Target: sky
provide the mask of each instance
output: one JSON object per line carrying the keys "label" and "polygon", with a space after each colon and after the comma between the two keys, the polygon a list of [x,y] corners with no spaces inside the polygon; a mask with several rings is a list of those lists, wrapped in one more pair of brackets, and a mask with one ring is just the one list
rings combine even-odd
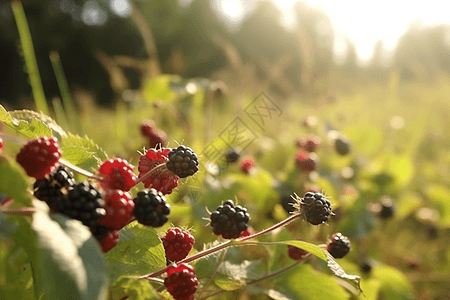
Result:
{"label": "sky", "polygon": [[[386,51],[390,52],[394,49],[398,40],[407,29],[412,22],[420,20],[423,25],[450,24],[450,2],[441,0],[430,0],[424,1],[412,0],[408,1],[402,0],[379,0],[375,1],[359,0],[303,0],[308,6],[320,9],[330,18],[335,35],[335,50],[337,57],[344,55],[346,51],[346,45],[345,41],[347,37],[354,43],[361,62],[364,63],[371,59],[374,45],[378,40],[382,40]],[[243,17],[245,10],[240,1],[232,0],[215,0],[217,6],[230,21],[238,23]],[[272,0],[279,6],[283,13],[287,24],[292,20],[291,9],[296,0]],[[250,3],[258,0],[245,1]]]}

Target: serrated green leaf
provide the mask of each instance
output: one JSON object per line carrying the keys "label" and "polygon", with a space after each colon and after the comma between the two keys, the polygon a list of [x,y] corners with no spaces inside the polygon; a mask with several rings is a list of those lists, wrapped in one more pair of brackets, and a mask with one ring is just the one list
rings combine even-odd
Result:
{"label": "serrated green leaf", "polygon": [[102,149],[93,141],[86,136],[82,137],[75,135],[69,133],[69,135],[63,138],[61,142],[62,158],[75,165],[81,168],[88,170],[97,169],[99,165],[102,162],[107,159],[107,156],[103,149]]}
{"label": "serrated green leaf", "polygon": [[36,235],[36,247],[34,253],[29,253],[32,257],[35,281],[38,288],[43,294],[45,299],[104,299],[107,288],[107,282],[106,269],[103,260],[103,256],[97,242],[92,236],[88,228],[80,222],[61,215],[55,215],[53,221],[48,215],[48,208],[44,208],[45,204],[35,201],[36,211],[33,215],[33,220],[31,226]]}
{"label": "serrated green leaf", "polygon": [[30,138],[34,138],[40,136],[55,136],[59,139],[67,135],[63,129],[51,118],[43,114],[28,110],[18,110],[10,112],[7,112],[4,107],[0,105],[0,121],[18,132]]}
{"label": "serrated green leaf", "polygon": [[22,167],[14,160],[6,156],[0,156],[0,194],[4,194],[27,206],[31,205],[31,194],[27,190],[29,185],[27,181],[27,176]]}
{"label": "serrated green leaf", "polygon": [[165,252],[162,243],[155,230],[146,226],[133,222],[125,228],[120,231],[120,239],[118,245],[109,251],[106,256],[110,275],[113,283],[121,276],[136,276],[148,274],[166,266]]}

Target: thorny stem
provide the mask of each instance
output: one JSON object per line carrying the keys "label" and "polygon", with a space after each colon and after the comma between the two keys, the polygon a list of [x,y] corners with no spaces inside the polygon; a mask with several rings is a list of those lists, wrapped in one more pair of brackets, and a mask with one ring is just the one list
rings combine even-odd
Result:
{"label": "thorny stem", "polygon": [[[183,263],[188,263],[192,261],[211,254],[217,251],[219,251],[226,248],[230,246],[238,245],[235,240],[231,240],[211,248],[202,251],[190,257],[188,257],[176,263],[180,264]],[[150,274],[139,277],[142,279],[145,279],[149,277],[155,277],[161,275],[165,273],[169,267],[169,266],[165,268]]]}
{"label": "thorny stem", "polygon": [[[190,257],[188,257],[178,262],[178,264],[184,263],[188,263],[190,262],[226,248],[230,246],[234,246],[264,244],[281,244],[276,242],[271,243],[269,242],[264,243],[260,242],[250,242],[242,243],[245,241],[259,236],[267,233],[283,226],[297,218],[300,217],[300,214],[294,214],[288,218],[262,231],[249,236],[234,240],[231,240],[206,250],[200,252]],[[144,279],[150,277],[155,277],[163,274],[167,271],[168,267],[165,268],[150,274],[139,277]]]}
{"label": "thorny stem", "polygon": [[249,236],[237,239],[237,241],[244,241],[260,236],[276,229],[280,227],[284,226],[288,223],[301,216],[300,214],[296,213],[284,220],[262,231]]}
{"label": "thorny stem", "polygon": [[7,209],[10,205],[14,203],[14,199],[10,197],[6,197],[3,201],[2,203],[1,201],[1,206],[0,204],[1,209]]}

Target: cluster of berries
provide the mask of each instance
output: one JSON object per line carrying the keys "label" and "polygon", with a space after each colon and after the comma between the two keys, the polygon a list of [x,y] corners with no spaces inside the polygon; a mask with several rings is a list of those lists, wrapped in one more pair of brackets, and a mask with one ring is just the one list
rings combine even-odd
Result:
{"label": "cluster of berries", "polygon": [[317,169],[320,162],[319,156],[315,153],[320,147],[321,141],[320,137],[316,136],[309,136],[309,137],[298,139],[296,143],[300,149],[297,153],[295,159],[296,166],[304,173],[309,173]]}
{"label": "cluster of berries", "polygon": [[140,127],[142,135],[147,138],[148,138],[149,142],[149,146],[150,148],[154,148],[158,147],[158,145],[161,147],[165,146],[167,142],[167,136],[165,132],[161,130],[156,129],[154,120],[149,120],[141,123]]}
{"label": "cluster of berries", "polygon": [[[151,189],[138,192],[137,197],[133,199],[129,191],[138,182],[132,166],[125,160],[118,158],[106,160],[98,170],[101,180],[95,184],[87,181],[78,183],[74,180],[73,174],[58,163],[62,155],[58,140],[54,138],[40,137],[25,144],[17,155],[16,160],[24,169],[29,176],[36,178],[33,188],[35,197],[46,202],[52,211],[64,214],[71,218],[79,220],[91,229],[92,234],[97,238],[102,246],[103,251],[108,251],[118,243],[118,231],[135,219],[146,226],[159,227],[167,222],[170,211],[170,207],[161,191],[168,192],[168,188],[161,179],[165,176],[175,178],[178,184],[178,177],[184,177],[194,174],[198,169],[198,162],[196,154],[190,149],[184,146],[180,146],[176,149],[161,149],[157,154],[166,153],[166,158],[150,160],[145,154],[141,160],[147,163],[146,159],[150,161],[149,165],[139,164],[140,177],[146,176],[142,172],[151,172],[153,168],[158,166],[159,162],[164,163],[161,168],[146,179],[152,183],[145,186]],[[157,185],[153,189],[151,185]],[[153,184],[157,182],[161,185]]]}
{"label": "cluster of berries", "polygon": [[[329,241],[327,243],[326,249],[333,257],[338,259],[342,258],[349,253],[351,245],[349,239],[345,236],[340,233],[336,233],[331,236]],[[300,248],[294,246],[288,245],[288,254],[291,259],[295,260],[299,260],[304,258],[308,253],[308,252]]]}
{"label": "cluster of berries", "polygon": [[222,235],[223,238],[228,239],[236,238],[240,237],[241,233],[247,230],[248,226],[247,224],[250,218],[250,216],[246,208],[239,205],[234,206],[234,202],[231,200],[227,200],[224,204],[219,206],[216,211],[213,211],[210,216],[210,223],[213,229],[213,232],[217,235]]}

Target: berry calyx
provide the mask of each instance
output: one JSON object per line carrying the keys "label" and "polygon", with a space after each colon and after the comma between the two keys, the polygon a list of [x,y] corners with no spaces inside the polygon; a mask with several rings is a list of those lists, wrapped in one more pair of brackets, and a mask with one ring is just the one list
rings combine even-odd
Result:
{"label": "berry calyx", "polygon": [[101,165],[99,169],[99,173],[103,175],[104,178],[101,182],[105,189],[118,189],[124,191],[129,191],[135,184],[137,177],[133,171],[133,166],[126,161],[120,158],[115,158],[107,160]]}
{"label": "berry calyx", "polygon": [[192,248],[193,244],[195,243],[195,239],[187,230],[183,230],[179,228],[169,228],[165,236],[161,238],[165,251],[166,258],[172,261],[179,261],[185,258],[188,254]]}
{"label": "berry calyx", "polygon": [[248,229],[248,225],[247,224],[250,218],[246,208],[239,206],[241,205],[234,206],[233,200],[227,200],[224,204],[219,206],[216,211],[212,212],[210,216],[211,224],[213,231],[216,235],[222,235],[223,238],[228,239],[234,239],[239,237],[240,233]]}
{"label": "berry calyx", "polygon": [[153,188],[160,192],[164,194],[171,194],[173,189],[177,187],[178,183],[179,177],[172,172],[169,171],[165,165],[168,159],[169,153],[173,150],[170,148],[162,148],[157,150],[155,149],[150,149],[144,153],[146,154],[141,155],[138,168],[139,174],[138,178],[142,180],[146,188]]}
{"label": "berry calyx", "polygon": [[250,173],[252,168],[255,166],[255,162],[253,158],[252,157],[248,157],[248,158],[243,159],[240,164],[240,168],[244,173],[248,174]]}
{"label": "berry calyx", "polygon": [[194,270],[189,264],[182,264],[169,266],[167,272],[167,276],[164,281],[164,285],[166,286],[167,290],[172,296],[176,300],[183,300],[192,299],[194,294],[196,291],[199,283]]}
{"label": "berry calyx", "polygon": [[317,166],[319,162],[319,158],[316,153],[312,152],[310,153],[306,151],[302,150],[301,150],[297,152],[295,160],[297,167],[303,172],[308,173],[313,171],[317,169]]}
{"label": "berry calyx", "polygon": [[121,190],[108,190],[106,193],[104,199],[105,203],[104,207],[106,214],[97,222],[102,225],[116,230],[120,230],[130,222],[133,218],[133,212],[135,205],[132,198],[130,194]]}
{"label": "berry calyx", "polygon": [[101,239],[100,244],[102,248],[102,251],[105,253],[112,249],[113,248],[118,244],[119,240],[119,233],[117,230],[113,230],[109,232]]}
{"label": "berry calyx", "polygon": [[[299,260],[303,258],[304,256],[308,254],[308,252],[300,248],[290,245],[288,245],[288,254],[291,259],[295,260]],[[297,240],[299,240],[298,238]]]}
{"label": "berry calyx", "polygon": [[327,245],[327,251],[335,258],[340,259],[338,258],[343,258],[350,250],[350,240],[345,236],[340,233],[336,233],[331,236],[330,240]]}
{"label": "berry calyx", "polygon": [[313,225],[318,225],[323,223],[327,221],[332,213],[331,208],[331,203],[323,194],[319,193],[315,193],[307,192],[304,196],[304,198],[300,199],[300,204],[301,212],[305,217],[307,221]]}
{"label": "berry calyx", "polygon": [[160,192],[154,189],[144,190],[138,192],[137,197],[133,200],[135,204],[134,215],[137,221],[143,225],[155,227],[159,227],[165,224],[168,220],[168,216],[170,213],[170,205],[166,201],[165,196]]}
{"label": "berry calyx", "polygon": [[54,170],[56,164],[62,155],[58,140],[54,137],[46,138],[48,137],[42,137],[30,141],[23,146],[17,155],[16,160],[25,170],[28,175],[37,179],[44,179],[46,175]]}
{"label": "berry calyx", "polygon": [[95,226],[98,220],[105,215],[105,210],[102,208],[104,203],[102,199],[102,194],[89,183],[87,182],[81,182],[69,188],[67,194],[63,194],[57,201],[57,211],[70,217],[82,221],[83,224],[89,227]]}
{"label": "berry calyx", "polygon": [[168,156],[168,160],[166,164],[167,168],[168,169],[181,178],[185,178],[194,174],[198,171],[198,166],[199,164],[197,155],[191,148],[181,145],[174,149],[170,152]]}
{"label": "berry calyx", "polygon": [[295,211],[294,203],[295,203],[294,199],[289,195],[284,195],[280,197],[280,203],[283,208],[287,213],[291,213]]}

